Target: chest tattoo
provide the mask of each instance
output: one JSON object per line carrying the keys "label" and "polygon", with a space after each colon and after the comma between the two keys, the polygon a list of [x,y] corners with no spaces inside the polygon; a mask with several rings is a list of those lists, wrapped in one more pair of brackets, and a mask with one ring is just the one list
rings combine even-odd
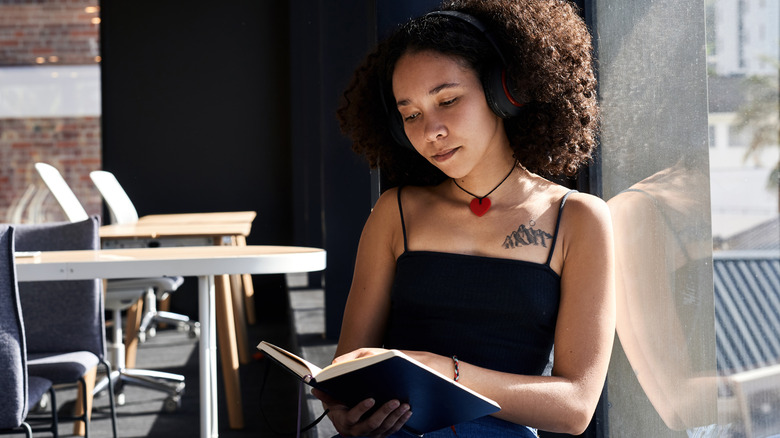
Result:
{"label": "chest tattoo", "polygon": [[535,228],[536,224],[533,220],[529,222],[529,226],[522,224],[514,231],[507,235],[502,245],[506,249],[512,249],[524,246],[532,245],[537,246],[547,247],[547,241],[553,237],[552,235],[543,230]]}

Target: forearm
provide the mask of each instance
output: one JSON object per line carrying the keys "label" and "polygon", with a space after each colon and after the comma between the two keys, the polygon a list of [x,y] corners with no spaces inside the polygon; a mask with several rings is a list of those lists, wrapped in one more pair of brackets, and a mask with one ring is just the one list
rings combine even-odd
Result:
{"label": "forearm", "polygon": [[459,365],[462,384],[498,402],[503,409],[494,415],[508,421],[548,431],[575,434],[581,433],[590,421],[598,398],[588,394],[587,390],[582,385],[562,377],[552,376],[529,376],[504,373],[477,367],[461,361]]}
{"label": "forearm", "polygon": [[[599,383],[597,392],[593,389],[597,385],[583,383],[557,376],[527,376],[500,372],[479,367],[463,361],[458,360],[459,382],[477,392],[498,402],[502,409],[493,416],[515,423],[521,424],[547,431],[577,434],[582,432],[589,422],[598,400],[603,382]],[[455,371],[453,358],[421,352],[405,352],[446,376],[454,376]]]}

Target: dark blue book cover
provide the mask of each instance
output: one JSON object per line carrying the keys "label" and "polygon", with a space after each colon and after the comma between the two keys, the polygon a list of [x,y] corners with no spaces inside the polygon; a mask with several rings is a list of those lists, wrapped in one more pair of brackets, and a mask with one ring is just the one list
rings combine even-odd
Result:
{"label": "dark blue book cover", "polygon": [[366,357],[329,366],[322,370],[291,353],[266,343],[262,343],[258,347],[276,361],[301,378],[308,384],[325,392],[351,407],[368,398],[375,398],[377,407],[388,401],[396,399],[411,406],[412,415],[404,427],[413,433],[422,434],[491,414],[500,410],[497,403],[459,384],[396,350],[388,350],[378,355]]}

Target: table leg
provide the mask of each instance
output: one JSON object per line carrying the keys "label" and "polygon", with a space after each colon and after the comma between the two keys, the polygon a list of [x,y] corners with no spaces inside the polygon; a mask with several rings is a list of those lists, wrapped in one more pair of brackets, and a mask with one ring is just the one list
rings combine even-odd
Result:
{"label": "table leg", "polygon": [[[143,298],[139,298],[137,302],[127,309],[126,313],[124,335],[125,354],[124,367],[130,369],[135,368],[139,339],[138,335],[143,313]],[[121,324],[121,321],[115,321],[116,324]]]}
{"label": "table leg", "polygon": [[200,276],[198,292],[199,310],[199,318],[201,326],[201,336],[199,344],[199,355],[200,363],[199,372],[200,394],[200,438],[218,438],[218,407],[216,397],[216,358],[215,309],[214,276]]}
{"label": "table leg", "polygon": [[[233,320],[234,326],[232,330],[235,335],[235,343],[233,348],[237,347],[238,351],[238,356],[241,364],[248,364],[251,360],[250,346],[248,340],[243,294],[241,286],[238,282],[233,281],[233,277],[238,277],[230,275],[230,280],[224,283],[225,290],[229,291],[229,302],[232,307]],[[230,245],[235,246],[238,242],[234,236],[215,239],[215,245]],[[218,281],[217,288],[221,287]]]}
{"label": "table leg", "polygon": [[234,317],[229,285],[229,279],[227,275],[218,275],[215,280],[216,311],[217,335],[219,343],[219,350],[221,361],[229,421],[231,429],[240,429],[244,427],[242,403],[240,387],[239,364]]}
{"label": "table leg", "polygon": [[[246,322],[250,325],[254,325],[256,322],[256,318],[253,283],[251,274],[243,274],[241,276],[244,301],[244,306],[246,310]],[[238,246],[246,246],[246,237],[241,235],[235,237],[236,240],[235,244]]]}
{"label": "table leg", "polygon": [[244,297],[242,292],[241,279],[240,275],[229,275],[231,299],[234,319],[235,329],[239,360],[242,365],[249,364],[251,360],[246,322],[246,315],[244,306],[242,305]]}

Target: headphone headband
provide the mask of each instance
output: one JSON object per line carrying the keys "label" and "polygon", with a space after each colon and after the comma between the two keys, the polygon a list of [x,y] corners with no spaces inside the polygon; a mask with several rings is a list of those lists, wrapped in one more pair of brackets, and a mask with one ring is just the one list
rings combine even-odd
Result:
{"label": "headphone headband", "polygon": [[506,64],[506,60],[495,39],[493,38],[492,33],[480,20],[473,16],[459,11],[451,10],[439,10],[430,12],[425,16],[439,16],[455,18],[469,24],[481,32],[481,33],[494,49],[504,67]]}

